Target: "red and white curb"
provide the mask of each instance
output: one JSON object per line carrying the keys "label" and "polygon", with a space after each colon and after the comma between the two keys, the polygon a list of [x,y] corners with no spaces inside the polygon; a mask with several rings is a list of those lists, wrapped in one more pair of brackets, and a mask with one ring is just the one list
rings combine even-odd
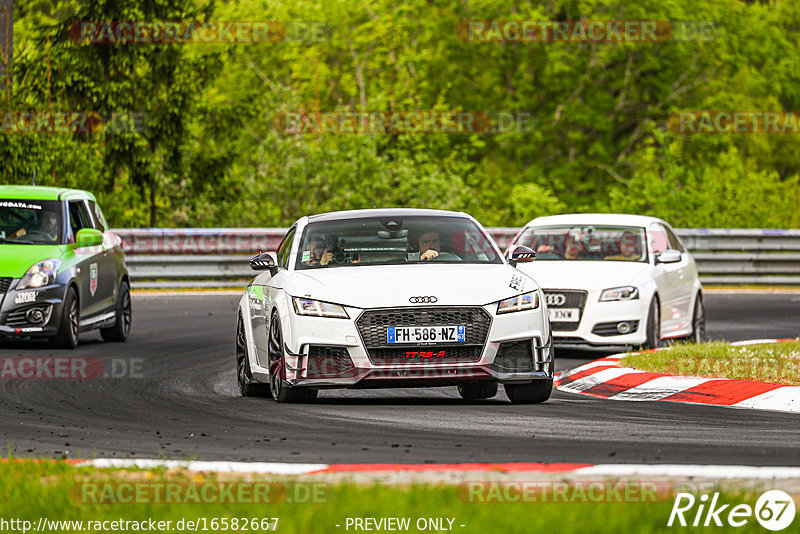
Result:
{"label": "red and white curb", "polygon": [[368,473],[373,474],[400,473],[454,473],[477,472],[510,474],[517,473],[559,474],[563,473],[579,476],[607,477],[645,476],[694,477],[716,479],[779,479],[800,478],[800,467],[771,466],[767,467],[732,465],[634,464],[524,463],[474,463],[452,464],[320,464],[208,461],[188,461],[145,459],[100,459],[90,460],[74,460],[70,462],[77,466],[93,466],[99,468],[138,468],[142,469],[169,468],[222,473],[247,473],[285,475],[352,474]]}
{"label": "red and white curb", "polygon": [[[790,386],[756,381],[680,376],[649,372],[623,367],[618,363],[626,354],[615,354],[556,375],[555,383],[557,390],[614,400],[637,401],[657,401],[680,402],[786,412],[800,413],[800,386]],[[737,342],[730,345],[740,346],[752,344],[773,343],[790,340],[767,339]]]}

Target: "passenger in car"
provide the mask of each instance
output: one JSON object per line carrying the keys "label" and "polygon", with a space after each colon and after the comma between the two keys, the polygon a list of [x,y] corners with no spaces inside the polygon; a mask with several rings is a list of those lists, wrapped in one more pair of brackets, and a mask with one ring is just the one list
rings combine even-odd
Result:
{"label": "passenger in car", "polygon": [[604,257],[605,260],[630,261],[637,261],[641,259],[640,241],[634,233],[625,231],[621,236],[619,242],[619,254]]}
{"label": "passenger in car", "polygon": [[582,243],[578,240],[574,238],[570,237],[567,241],[565,246],[564,253],[564,260],[572,260],[585,259],[587,258],[587,254]]}

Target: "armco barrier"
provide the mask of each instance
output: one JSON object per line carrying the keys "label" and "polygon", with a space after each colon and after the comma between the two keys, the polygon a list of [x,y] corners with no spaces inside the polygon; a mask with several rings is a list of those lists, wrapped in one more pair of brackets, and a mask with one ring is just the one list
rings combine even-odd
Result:
{"label": "armco barrier", "polygon": [[[235,229],[126,229],[114,230],[122,239],[133,284],[137,288],[226,287],[242,287],[253,274],[247,260],[258,251],[275,251],[285,232],[286,228],[239,228]],[[720,284],[777,284],[800,285],[800,230],[730,229],[678,229],[677,233],[696,259],[703,283]],[[519,229],[515,228],[490,228],[489,231],[501,249],[505,249]]]}

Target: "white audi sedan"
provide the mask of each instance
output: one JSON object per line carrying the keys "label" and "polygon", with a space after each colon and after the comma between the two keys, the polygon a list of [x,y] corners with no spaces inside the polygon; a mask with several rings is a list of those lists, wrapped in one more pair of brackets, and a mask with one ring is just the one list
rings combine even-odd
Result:
{"label": "white audi sedan", "polygon": [[373,209],[328,213],[300,218],[288,231],[275,253],[262,253],[251,260],[251,268],[262,271],[250,284],[238,307],[236,349],[238,385],[242,396],[267,395],[280,402],[312,402],[320,389],[456,386],[464,399],[493,398],[501,382],[510,401],[517,403],[543,402],[550,397],[554,369],[550,329],[541,291],[535,281],[512,266],[534,258],[524,250],[507,261],[483,227],[469,215],[446,211],[406,209]]}
{"label": "white audi sedan", "polygon": [[695,262],[669,224],[657,218],[619,214],[571,214],[536,218],[528,223],[512,242],[508,251],[536,250],[536,260],[518,268],[536,279],[544,291],[556,346],[587,347],[630,346],[658,347],[668,339],[687,338],[699,342],[705,338],[705,321],[701,287]]}

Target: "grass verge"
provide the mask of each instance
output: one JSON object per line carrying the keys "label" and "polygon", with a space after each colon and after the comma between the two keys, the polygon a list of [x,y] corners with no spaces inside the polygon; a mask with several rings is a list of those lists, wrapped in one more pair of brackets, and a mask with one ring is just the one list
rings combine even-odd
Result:
{"label": "grass verge", "polygon": [[[83,521],[80,525],[74,523],[48,524],[51,532],[101,531],[91,528],[89,521],[171,521],[169,525],[157,529],[161,532],[199,531],[273,532],[274,518],[278,518],[277,531],[288,534],[354,532],[353,526],[347,527],[347,518],[409,518],[410,525],[406,532],[441,530],[466,534],[494,532],[513,533],[548,532],[576,533],[599,532],[649,533],[665,531],[675,497],[670,490],[656,499],[632,499],[628,502],[587,502],[591,492],[569,493],[572,502],[471,502],[464,486],[432,485],[388,486],[314,482],[324,488],[312,492],[314,498],[291,503],[294,488],[275,495],[284,495],[284,501],[273,503],[199,503],[163,504],[151,502],[122,502],[86,503],[84,488],[87,484],[94,488],[109,484],[112,490],[99,493],[93,488],[93,496],[113,496],[112,502],[124,494],[118,490],[127,482],[152,487],[161,483],[196,484],[220,482],[216,475],[158,470],[100,470],[93,468],[77,468],[62,462],[13,461],[0,464],[0,519],[26,521],[34,532],[42,517],[50,521]],[[754,506],[760,491],[727,489],[721,491],[720,502]],[[763,532],[754,517],[742,528],[714,528],[715,532]],[[256,528],[229,528],[234,518],[258,519]],[[449,528],[430,528],[429,518],[443,520],[439,524]],[[418,520],[425,520],[429,528],[418,529]],[[264,530],[260,519],[271,518]],[[188,526],[188,521],[198,522],[196,530]],[[678,528],[682,531],[696,532],[702,529]],[[129,526],[115,531],[136,531]],[[686,517],[692,522],[696,510]],[[106,524],[103,530],[109,531],[114,525]],[[259,480],[250,476],[247,481]]]}
{"label": "grass verge", "polygon": [[761,381],[790,385],[800,385],[800,341],[787,341],[787,342],[738,346],[723,342],[712,342],[700,344],[677,344],[667,350],[650,353],[635,353],[624,357],[620,362],[622,366],[648,371],[677,375]]}

